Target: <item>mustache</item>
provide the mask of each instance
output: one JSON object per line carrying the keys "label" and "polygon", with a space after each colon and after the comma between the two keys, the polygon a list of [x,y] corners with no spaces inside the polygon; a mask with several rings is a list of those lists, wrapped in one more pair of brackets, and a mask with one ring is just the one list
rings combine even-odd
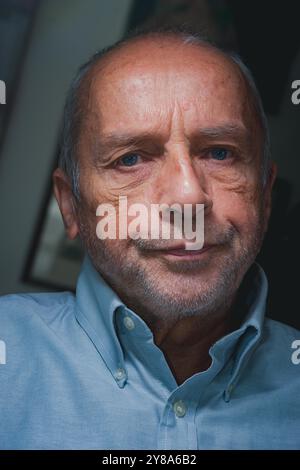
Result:
{"label": "mustache", "polygon": [[[153,251],[173,249],[176,245],[177,249],[180,244],[184,245],[186,239],[173,239],[168,240],[162,239],[153,240],[155,239],[149,239],[137,238],[130,241],[135,245],[138,250],[145,251]],[[235,237],[236,233],[236,230],[234,226],[230,226],[221,231],[219,227],[216,229],[211,228],[208,232],[204,237],[204,246],[213,245],[230,245]]]}

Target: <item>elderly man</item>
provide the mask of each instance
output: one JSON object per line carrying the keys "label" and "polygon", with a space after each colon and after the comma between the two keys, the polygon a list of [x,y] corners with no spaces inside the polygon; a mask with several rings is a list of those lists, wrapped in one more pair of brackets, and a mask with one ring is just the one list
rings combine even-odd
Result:
{"label": "elderly man", "polygon": [[[263,271],[255,261],[267,228],[276,169],[269,160],[267,127],[259,97],[249,72],[240,60],[223,52],[202,39],[179,31],[159,31],[132,36],[97,54],[82,67],[72,86],[67,99],[60,165],[54,173],[54,190],[69,238],[81,237],[86,253],[75,296],[68,292],[61,293],[5,296],[1,300],[1,339],[5,345],[6,361],[0,367],[0,448],[31,449],[300,449],[300,367],[292,360],[300,333],[287,326],[264,318],[268,284]],[[119,197],[126,197],[128,205],[139,203],[148,208],[153,204],[202,207],[204,214],[204,245],[197,249],[188,249],[187,240],[138,237],[98,237],[97,230],[99,204],[110,204],[119,214]]]}

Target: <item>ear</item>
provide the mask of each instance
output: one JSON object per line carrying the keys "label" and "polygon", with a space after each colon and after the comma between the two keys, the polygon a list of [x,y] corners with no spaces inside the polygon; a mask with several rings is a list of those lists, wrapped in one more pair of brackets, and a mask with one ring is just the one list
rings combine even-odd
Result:
{"label": "ear", "polygon": [[66,232],[69,239],[75,239],[79,232],[78,227],[77,215],[76,214],[74,197],[69,179],[62,169],[58,168],[53,172],[53,188],[54,192],[63,220]]}
{"label": "ear", "polygon": [[268,227],[268,224],[271,212],[272,200],[272,190],[277,174],[277,166],[275,162],[271,162],[267,177],[267,180],[265,184],[264,193],[264,217],[265,223],[264,232],[266,232]]}

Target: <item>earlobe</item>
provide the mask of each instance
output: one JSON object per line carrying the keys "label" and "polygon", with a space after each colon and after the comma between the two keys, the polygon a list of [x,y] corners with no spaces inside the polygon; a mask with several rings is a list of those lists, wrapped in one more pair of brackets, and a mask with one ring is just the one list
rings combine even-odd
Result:
{"label": "earlobe", "polygon": [[78,228],[77,217],[75,208],[74,197],[70,183],[69,179],[62,169],[58,168],[53,172],[53,191],[59,207],[63,220],[66,232],[69,239],[75,239],[78,234]]}

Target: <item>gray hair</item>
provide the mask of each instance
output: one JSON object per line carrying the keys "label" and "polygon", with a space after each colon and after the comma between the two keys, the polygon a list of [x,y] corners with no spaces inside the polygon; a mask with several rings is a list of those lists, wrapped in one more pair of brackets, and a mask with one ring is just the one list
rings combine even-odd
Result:
{"label": "gray hair", "polygon": [[70,179],[73,193],[76,200],[79,201],[80,197],[79,180],[79,165],[77,151],[80,129],[84,115],[84,104],[81,92],[87,77],[92,68],[111,52],[120,49],[124,46],[139,39],[148,38],[173,37],[179,39],[185,44],[192,44],[210,48],[222,54],[236,64],[244,79],[249,91],[249,95],[259,122],[263,139],[261,167],[262,171],[262,182],[264,186],[266,182],[270,166],[270,139],[267,119],[263,107],[260,95],[251,72],[241,59],[236,53],[228,52],[217,46],[205,37],[198,34],[179,27],[174,28],[165,27],[157,29],[135,31],[112,45],[99,51],[95,54],[84,64],[79,69],[76,75],[72,81],[66,99],[63,118],[63,123],[60,142],[60,150],[58,166],[62,169]]}

